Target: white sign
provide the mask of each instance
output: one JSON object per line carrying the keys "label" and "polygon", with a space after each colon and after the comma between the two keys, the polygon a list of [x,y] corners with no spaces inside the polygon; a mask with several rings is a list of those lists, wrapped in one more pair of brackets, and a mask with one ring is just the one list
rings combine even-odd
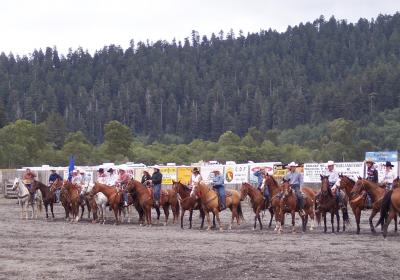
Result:
{"label": "white sign", "polygon": [[208,184],[210,184],[212,182],[214,175],[212,172],[216,170],[217,170],[222,174],[224,174],[224,170],[223,172],[224,166],[222,165],[208,165],[204,166],[201,166],[200,169],[200,173],[202,177],[203,181],[204,181]]}
{"label": "white sign", "polygon": [[247,164],[237,164],[235,165],[226,165],[224,171],[224,178],[225,184],[240,184],[244,182],[248,182],[249,178],[249,165]]}
{"label": "white sign", "polygon": [[[334,169],[338,174],[342,174],[348,176],[352,178],[356,178],[359,176],[364,177],[364,162],[339,162],[335,164]],[[321,182],[320,174],[324,175],[327,170],[326,163],[305,163],[304,166],[304,175],[303,179],[305,183],[317,183]]]}
{"label": "white sign", "polygon": [[254,183],[258,183],[258,178],[253,174],[256,172],[260,170],[265,170],[269,175],[273,175],[273,168],[275,164],[281,164],[281,162],[264,162],[262,163],[254,163],[249,165],[249,182]]}

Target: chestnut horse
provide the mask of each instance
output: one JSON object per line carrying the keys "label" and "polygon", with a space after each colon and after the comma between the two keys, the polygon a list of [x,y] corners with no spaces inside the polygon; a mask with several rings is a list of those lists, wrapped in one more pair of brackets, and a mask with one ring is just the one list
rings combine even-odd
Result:
{"label": "chestnut horse", "polygon": [[[386,190],[379,185],[370,181],[363,179],[359,177],[352,190],[352,195],[357,195],[366,196],[361,194],[364,192],[369,194],[371,198],[372,202],[372,210],[369,219],[370,228],[373,233],[376,233],[373,223],[373,219],[378,212],[380,211],[382,203],[383,198],[386,192]],[[360,217],[356,217],[357,225],[357,234],[359,234],[359,227]],[[397,233],[397,217],[395,217],[395,230]]]}
{"label": "chestnut horse", "polygon": [[[216,218],[221,232],[223,230],[219,215],[219,208],[218,197],[217,193],[208,186],[202,181],[193,186],[193,193],[197,195],[201,199],[202,207],[205,212],[207,218],[208,226],[207,230],[211,230],[211,221],[209,212],[215,213]],[[226,204],[225,202],[226,207],[230,209],[232,214],[231,222],[229,228],[231,230],[234,219],[236,218],[238,225],[240,225],[240,219],[244,219],[241,206],[240,195],[239,191],[233,190],[226,190]]]}
{"label": "chestnut horse", "polygon": [[[278,223],[279,229],[279,234],[283,231],[282,227],[285,213],[290,213],[292,217],[292,232],[295,232],[295,212],[299,211],[297,204],[297,197],[288,180],[283,179],[282,188],[283,194],[280,200],[279,213],[275,213],[275,215],[278,215],[278,219],[282,222]],[[312,222],[311,223],[310,230],[314,230],[314,208],[315,194],[312,189],[303,187],[301,190],[305,197],[303,197],[304,201],[304,207],[305,215],[300,215],[302,222],[302,229],[304,233],[306,231],[307,219],[307,215],[310,216]]]}
{"label": "chestnut horse", "polygon": [[[281,187],[273,176],[266,174],[264,178],[265,178],[265,182],[269,189],[270,199],[270,206],[269,210],[271,214],[271,215],[269,226],[270,228],[271,226],[274,214],[276,223],[275,227],[275,231],[279,229],[278,223],[281,223],[279,217],[275,214],[280,212],[280,195],[282,191]],[[281,221],[284,222],[284,219]]]}
{"label": "chestnut horse", "polygon": [[50,188],[41,182],[35,180],[32,184],[32,186],[31,191],[33,195],[37,190],[40,190],[42,194],[43,203],[45,207],[46,215],[46,219],[50,218],[49,217],[48,212],[48,206],[50,206],[50,207],[51,212],[53,220],[55,218],[53,210],[53,205],[55,202],[56,197],[55,196],[55,190]]}
{"label": "chestnut horse", "polygon": [[[154,202],[153,205],[153,209],[154,207],[157,213],[157,222],[159,221],[160,217],[160,207],[162,207],[164,212],[165,218],[164,226],[168,224],[169,213],[169,209],[170,205],[173,214],[173,225],[178,220],[180,208],[179,210],[179,204],[177,194],[174,190],[170,189],[161,189],[160,198],[160,203],[158,207]],[[149,191],[153,197],[153,189],[149,187]]]}
{"label": "chestnut horse", "polygon": [[[331,220],[332,232],[334,232],[334,217],[336,214],[337,222],[337,233],[340,229],[339,205],[337,201],[336,196],[331,189],[329,180],[329,176],[320,175],[321,177],[321,183],[320,196],[318,208],[323,217],[324,221],[324,230],[325,234],[327,231],[326,218],[326,214],[329,213],[331,214]],[[349,222],[347,212],[344,208],[343,217],[343,231],[345,231],[345,224]],[[337,191],[341,191],[338,188]]]}
{"label": "chestnut horse", "polygon": [[70,205],[70,209],[72,216],[72,221],[74,221],[78,222],[80,218],[79,216],[80,196],[80,190],[76,184],[74,184],[67,180],[65,180],[62,187],[67,193],[68,197],[68,201]]}
{"label": "chestnut horse", "polygon": [[387,235],[387,230],[390,223],[392,219],[395,219],[395,224],[397,229],[397,215],[400,214],[400,187],[399,189],[400,180],[398,176],[393,182],[393,189],[389,191],[385,194],[381,205],[380,214],[380,218],[376,226],[382,225],[382,233],[385,239]]}
{"label": "chestnut horse", "polygon": [[[151,216],[151,209],[153,205],[153,198],[149,191],[147,187],[142,184],[139,181],[132,179],[127,183],[126,189],[135,199],[143,212],[147,225],[150,226],[152,225]],[[144,222],[144,219],[141,218],[139,221],[141,226]],[[143,215],[140,216],[143,217]]]}
{"label": "chestnut horse", "polygon": [[122,197],[122,191],[117,190],[115,187],[111,187],[107,185],[99,183],[100,182],[95,182],[94,186],[90,192],[90,195],[93,196],[98,193],[101,192],[107,197],[109,204],[109,205],[112,209],[114,213],[115,219],[115,224],[117,225],[120,223],[121,219]]}
{"label": "chestnut horse", "polygon": [[250,202],[253,209],[254,214],[255,213],[253,230],[257,229],[256,228],[257,222],[258,219],[260,230],[262,230],[262,224],[260,214],[261,211],[266,210],[266,208],[270,209],[271,216],[271,220],[270,225],[271,225],[273,215],[273,211],[271,207],[266,206],[265,199],[263,195],[259,190],[248,183],[242,183],[240,190],[240,198],[242,202],[248,195],[250,198]]}
{"label": "chestnut horse", "polygon": [[191,191],[187,186],[183,184],[179,181],[173,181],[172,188],[177,194],[178,195],[178,199],[180,203],[181,209],[182,210],[180,220],[181,218],[181,227],[183,230],[183,221],[184,215],[187,210],[190,214],[189,219],[189,229],[193,228],[192,227],[192,220],[193,210],[198,210],[200,211],[200,215],[202,220],[200,228],[202,229],[204,225],[205,214],[201,206],[201,202],[200,199],[190,196]]}

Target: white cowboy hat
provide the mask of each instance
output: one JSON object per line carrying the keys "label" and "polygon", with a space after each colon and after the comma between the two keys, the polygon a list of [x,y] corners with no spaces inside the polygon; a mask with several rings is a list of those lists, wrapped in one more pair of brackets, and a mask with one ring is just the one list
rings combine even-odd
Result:
{"label": "white cowboy hat", "polygon": [[159,171],[160,167],[159,165],[155,165],[154,164],[153,169],[158,169]]}
{"label": "white cowboy hat", "polygon": [[72,169],[72,173],[79,173],[79,170],[78,169],[74,169],[73,171]]}
{"label": "white cowboy hat", "polygon": [[364,161],[367,163],[375,163],[373,159],[372,158],[368,158]]}
{"label": "white cowboy hat", "polygon": [[295,162],[291,162],[286,166],[289,167],[297,167],[298,166]]}
{"label": "white cowboy hat", "polygon": [[330,160],[329,160],[326,165],[329,166],[335,165],[334,161]]}
{"label": "white cowboy hat", "polygon": [[80,174],[85,173],[85,171],[84,170],[80,168],[79,170],[78,168],[78,170]]}
{"label": "white cowboy hat", "polygon": [[126,171],[128,167],[127,165],[123,164],[124,165],[119,165],[118,168],[119,170],[123,170]]}

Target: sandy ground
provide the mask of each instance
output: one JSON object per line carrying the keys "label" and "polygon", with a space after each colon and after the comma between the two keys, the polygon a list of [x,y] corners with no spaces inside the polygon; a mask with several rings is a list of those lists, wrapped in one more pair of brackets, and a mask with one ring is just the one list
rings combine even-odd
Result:
{"label": "sandy ground", "polygon": [[[43,219],[23,221],[19,220],[19,207],[14,200],[0,198],[0,279],[179,279],[329,279],[400,279],[400,238],[390,226],[390,235],[385,241],[380,234],[372,235],[367,224],[368,211],[363,217],[362,230],[360,235],[356,235],[354,224],[347,233],[323,234],[321,227],[313,232],[291,234],[289,226],[284,234],[279,235],[271,229],[252,231],[253,214],[248,206],[244,205],[246,222],[230,231],[211,231],[199,230],[200,221],[198,215],[194,215],[194,230],[181,230],[178,225],[140,227],[137,223],[137,212],[133,217],[133,223],[116,226],[110,223],[105,225],[92,224],[86,219],[76,225],[63,221],[63,208],[56,206],[56,220],[48,221]],[[227,226],[229,212],[225,213],[222,218]]]}

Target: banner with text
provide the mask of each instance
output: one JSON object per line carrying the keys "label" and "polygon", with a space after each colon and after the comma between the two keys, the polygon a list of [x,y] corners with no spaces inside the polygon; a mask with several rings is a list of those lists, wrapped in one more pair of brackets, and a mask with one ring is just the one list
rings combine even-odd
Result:
{"label": "banner with text", "polygon": [[253,174],[256,172],[260,170],[263,170],[270,175],[273,175],[274,171],[274,165],[277,164],[281,164],[281,162],[265,162],[263,163],[254,163],[249,165],[249,182],[252,183],[257,183],[258,181],[257,177]]}
{"label": "banner with text", "polygon": [[177,168],[175,167],[160,167],[160,171],[162,174],[163,175],[162,180],[162,184],[172,184],[172,180],[177,180]]}
{"label": "banner with text", "polygon": [[192,173],[192,167],[178,167],[177,172],[177,177],[178,181],[179,181],[183,184],[188,185],[191,179]]}
{"label": "banner with text", "polygon": [[[304,175],[303,179],[304,183],[319,183],[321,180],[320,175],[326,173],[327,169],[326,163],[305,163],[304,166]],[[356,178],[359,176],[364,177],[364,162],[339,162],[335,164],[334,169],[337,173],[342,174],[348,176],[352,178]]]}
{"label": "banner with text", "polygon": [[248,182],[249,180],[249,165],[247,164],[237,164],[235,165],[226,165],[224,171],[224,176],[225,184],[240,184],[244,182]]}

